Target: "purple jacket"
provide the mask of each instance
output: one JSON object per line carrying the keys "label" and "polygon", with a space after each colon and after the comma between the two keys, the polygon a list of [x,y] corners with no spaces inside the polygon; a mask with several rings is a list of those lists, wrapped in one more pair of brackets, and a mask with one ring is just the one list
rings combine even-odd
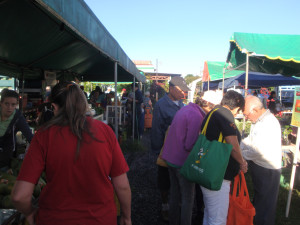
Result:
{"label": "purple jacket", "polygon": [[164,145],[162,156],[163,159],[170,163],[178,166],[182,166],[191,150],[199,135],[201,129],[201,125],[205,115],[204,111],[196,104],[192,103],[188,103],[190,104],[180,109],[176,114],[172,122],[166,139]]}

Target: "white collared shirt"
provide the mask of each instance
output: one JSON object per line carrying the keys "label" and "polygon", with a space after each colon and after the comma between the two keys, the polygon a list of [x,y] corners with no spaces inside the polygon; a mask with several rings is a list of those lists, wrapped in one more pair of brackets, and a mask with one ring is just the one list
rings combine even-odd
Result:
{"label": "white collared shirt", "polygon": [[256,164],[265,168],[272,169],[277,169],[281,168],[282,153],[281,152],[281,129],[280,124],[276,117],[268,110],[260,116],[256,123],[251,125],[250,133],[248,137],[242,140],[241,144],[241,148],[243,156],[246,160],[252,160]]}

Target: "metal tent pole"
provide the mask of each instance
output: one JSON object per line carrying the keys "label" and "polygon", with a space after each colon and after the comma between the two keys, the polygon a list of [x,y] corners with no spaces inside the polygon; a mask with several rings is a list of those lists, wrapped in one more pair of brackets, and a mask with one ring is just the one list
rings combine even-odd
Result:
{"label": "metal tent pole", "polygon": [[298,159],[299,150],[300,138],[300,127],[298,127],[297,132],[296,145],[294,150],[293,159],[293,164],[291,176],[289,188],[289,191],[287,203],[285,216],[288,217],[289,213],[290,206],[292,195],[296,170]]}
{"label": "metal tent pole", "polygon": [[245,85],[245,97],[246,97],[248,93],[247,94],[248,90],[248,81],[249,67],[249,53],[247,53],[246,56],[246,70]]}
{"label": "metal tent pole", "polygon": [[[245,97],[247,96],[248,86],[248,80],[249,64],[249,55],[250,54],[246,53],[246,70],[245,85],[245,94],[244,92]],[[242,137],[244,138],[245,133],[246,121],[245,116],[243,119],[243,124]]]}
{"label": "metal tent pole", "polygon": [[222,86],[222,91],[224,94],[224,86],[225,72],[225,65],[223,68],[223,73]]}
{"label": "metal tent pole", "polygon": [[24,71],[23,68],[21,72],[22,74],[22,87],[21,98],[19,104],[19,110],[22,114],[23,113],[23,109],[24,95],[24,82],[25,84],[24,77]]}
{"label": "metal tent pole", "polygon": [[18,87],[17,83],[17,79],[16,78],[12,78],[14,79],[14,91],[18,90],[17,89],[17,85]]}
{"label": "metal tent pole", "polygon": [[117,73],[118,65],[117,61],[115,61],[114,66],[114,74],[115,90],[114,96],[115,108],[115,122],[114,126],[115,130],[115,134],[118,140],[118,106],[117,89],[117,79],[118,75]]}
{"label": "metal tent pole", "polygon": [[208,80],[208,84],[207,91],[209,91],[209,78]]}
{"label": "metal tent pole", "polygon": [[282,91],[281,87],[279,87],[280,99],[280,103],[282,106]]}
{"label": "metal tent pole", "polygon": [[156,83],[155,90],[155,95],[156,103],[158,100],[158,96],[157,87],[158,79],[157,81],[158,73],[158,59],[156,59],[156,78],[155,85]]}
{"label": "metal tent pole", "polygon": [[134,76],[132,88],[133,90],[133,101],[132,116],[132,137],[134,141],[135,129],[135,109],[136,107],[135,100],[136,102],[135,97],[135,78]]}

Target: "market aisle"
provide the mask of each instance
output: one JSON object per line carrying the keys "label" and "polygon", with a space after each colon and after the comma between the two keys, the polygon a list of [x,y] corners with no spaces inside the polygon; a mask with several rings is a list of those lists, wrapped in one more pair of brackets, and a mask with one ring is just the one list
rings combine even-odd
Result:
{"label": "market aisle", "polygon": [[132,193],[132,223],[135,225],[163,225],[167,224],[160,220],[159,214],[161,205],[160,200],[160,193],[157,188],[156,175],[157,174],[156,157],[151,151],[150,136],[150,130],[144,133],[141,143],[145,149],[144,151],[135,152],[131,152],[125,153],[125,157],[129,165],[130,169],[128,176],[131,187]]}

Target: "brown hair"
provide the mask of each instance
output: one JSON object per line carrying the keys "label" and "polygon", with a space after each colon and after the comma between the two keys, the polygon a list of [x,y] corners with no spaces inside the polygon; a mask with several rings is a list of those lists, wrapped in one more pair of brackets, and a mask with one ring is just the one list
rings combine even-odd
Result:
{"label": "brown hair", "polygon": [[5,98],[7,98],[11,97],[12,98],[16,98],[18,102],[19,100],[19,94],[16,92],[12,90],[10,90],[6,88],[2,90],[1,93],[1,102],[4,102]]}
{"label": "brown hair", "polygon": [[61,126],[69,126],[72,132],[77,138],[77,142],[76,157],[79,157],[80,146],[83,139],[83,132],[85,131],[94,139],[95,139],[90,131],[90,127],[86,120],[86,114],[88,110],[88,104],[86,98],[84,94],[78,85],[74,83],[65,81],[59,83],[54,86],[51,92],[49,99],[51,103],[55,103],[59,106],[57,114],[49,121],[44,125],[45,129],[46,129],[54,125]]}

